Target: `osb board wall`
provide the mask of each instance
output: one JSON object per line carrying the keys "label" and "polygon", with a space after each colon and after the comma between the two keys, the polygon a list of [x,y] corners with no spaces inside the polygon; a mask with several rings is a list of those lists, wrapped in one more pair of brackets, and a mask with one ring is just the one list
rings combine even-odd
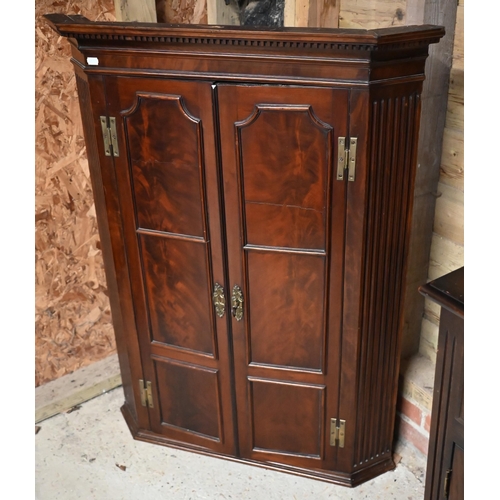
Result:
{"label": "osb board wall", "polygon": [[93,20],[115,20],[113,0],[37,0],[35,8],[36,22],[36,62],[35,71],[36,93],[35,125],[36,141],[35,180],[36,231],[35,242],[36,269],[35,364],[35,386],[40,385],[103,358],[116,350],[115,346],[99,240],[73,70],[70,60],[70,49],[68,41],[59,37],[43,21],[42,14],[57,12],[69,14],[81,14]]}
{"label": "osb board wall", "polygon": [[[444,134],[442,155],[436,205],[429,271],[429,280],[435,279],[464,265],[464,0],[459,0],[455,32],[453,60],[450,76],[447,113]],[[426,302],[419,349],[420,353],[434,361],[436,358],[440,307],[428,300]]]}
{"label": "osb board wall", "polygon": [[[99,240],[73,69],[70,60],[70,48],[67,40],[59,37],[44,23],[42,16],[46,13],[82,14],[92,20],[116,21],[114,0],[38,0],[35,7],[36,79],[36,107],[35,111],[36,145],[35,183],[36,227],[36,302],[35,335],[36,352],[35,367],[35,386],[40,385],[108,356],[116,350]],[[161,0],[156,3],[160,22],[204,24],[207,18],[206,0]]]}

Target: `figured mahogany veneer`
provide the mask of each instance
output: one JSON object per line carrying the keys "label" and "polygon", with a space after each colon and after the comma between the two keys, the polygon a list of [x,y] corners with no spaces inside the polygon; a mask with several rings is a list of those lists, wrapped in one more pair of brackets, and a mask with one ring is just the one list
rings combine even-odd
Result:
{"label": "figured mahogany veneer", "polygon": [[[91,22],[80,16],[46,15],[53,28],[71,41],[125,395],[123,413],[135,438],[354,486],[394,467],[391,454],[399,360],[402,298],[413,194],[421,90],[429,44],[438,42],[445,32],[440,26],[416,26],[374,30],[276,29]],[[355,181],[337,180],[338,138],[357,138]],[[119,155],[106,155],[100,117],[114,118]],[[331,442],[331,419],[345,420],[345,443]],[[242,290],[242,318],[232,316],[231,295],[235,284]],[[224,288],[224,316],[216,314],[213,292],[216,283]],[[139,380],[150,381],[153,405],[142,406]]]}

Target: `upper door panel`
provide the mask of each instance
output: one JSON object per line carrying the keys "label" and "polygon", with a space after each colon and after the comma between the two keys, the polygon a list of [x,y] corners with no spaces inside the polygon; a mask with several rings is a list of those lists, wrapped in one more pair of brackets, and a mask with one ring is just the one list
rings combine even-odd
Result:
{"label": "upper door panel", "polygon": [[191,115],[187,108],[186,100],[179,95],[145,92],[136,92],[132,108],[122,114],[128,142],[138,223],[139,228],[204,238],[204,211],[203,160],[202,127],[200,119]]}
{"label": "upper door panel", "polygon": [[[331,162],[332,140],[332,127],[319,119],[310,105],[256,104],[251,115],[243,121],[235,123],[240,158],[244,196],[245,234],[247,244],[271,247],[324,250],[327,197],[328,166]],[[273,231],[268,230],[269,221],[273,221]]]}

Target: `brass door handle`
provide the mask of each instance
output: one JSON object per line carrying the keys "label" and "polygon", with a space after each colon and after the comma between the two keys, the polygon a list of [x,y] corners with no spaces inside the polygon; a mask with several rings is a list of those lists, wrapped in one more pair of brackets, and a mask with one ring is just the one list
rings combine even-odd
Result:
{"label": "brass door handle", "polygon": [[219,283],[215,283],[213,293],[213,299],[216,313],[219,318],[223,317],[225,313],[225,309],[226,305],[223,287]]}
{"label": "brass door handle", "polygon": [[231,304],[232,308],[232,314],[238,322],[243,318],[243,293],[241,289],[238,285],[234,285],[232,292]]}

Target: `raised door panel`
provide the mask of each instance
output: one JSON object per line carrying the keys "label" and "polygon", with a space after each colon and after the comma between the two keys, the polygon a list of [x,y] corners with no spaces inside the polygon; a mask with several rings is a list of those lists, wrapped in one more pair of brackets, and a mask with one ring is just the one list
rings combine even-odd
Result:
{"label": "raised door panel", "polygon": [[296,466],[333,469],[337,450],[329,445],[329,418],[337,417],[339,364],[339,344],[341,323],[345,194],[345,183],[334,183],[333,168],[338,136],[345,135],[347,124],[347,91],[340,90],[276,86],[218,86],[229,274],[230,284],[241,288],[243,300],[242,319],[232,318],[239,439],[241,455],[252,459],[274,461]]}
{"label": "raised door panel", "polygon": [[457,445],[455,445],[454,449],[452,467],[451,472],[449,488],[448,500],[464,500],[464,471],[464,450]]}
{"label": "raised door panel", "polygon": [[211,295],[215,283],[224,283],[218,180],[215,154],[212,106],[212,90],[209,84],[148,79],[126,79],[109,77],[106,82],[108,94],[114,96],[108,113],[117,119],[120,156],[115,159],[125,237],[125,242],[130,268],[136,325],[141,349],[144,379],[152,382],[153,406],[149,408],[151,430],[170,439],[231,454],[235,452],[231,390],[231,379],[226,318],[219,318],[215,313]]}
{"label": "raised door panel", "polygon": [[139,228],[203,238],[204,234],[203,179],[203,153],[201,120],[191,115],[181,95],[140,92],[136,92],[134,106],[123,114],[132,171],[132,178]]}

